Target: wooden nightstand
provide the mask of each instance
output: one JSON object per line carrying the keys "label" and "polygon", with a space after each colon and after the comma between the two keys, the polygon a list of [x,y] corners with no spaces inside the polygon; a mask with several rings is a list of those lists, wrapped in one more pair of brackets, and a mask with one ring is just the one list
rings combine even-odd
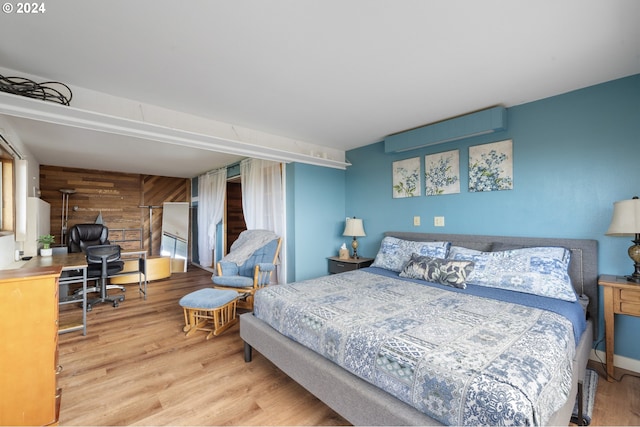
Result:
{"label": "wooden nightstand", "polygon": [[604,314],[606,346],[606,363],[607,377],[608,381],[613,381],[614,367],[613,363],[614,353],[614,314],[623,314],[635,316],[640,316],[640,285],[627,281],[624,276],[602,275],[598,279],[598,284],[603,287],[604,303]]}
{"label": "wooden nightstand", "polygon": [[372,258],[366,258],[360,257],[356,259],[352,258],[345,259],[341,259],[338,257],[328,257],[328,268],[330,274],[334,274],[363,268],[368,267],[373,263],[374,259]]}

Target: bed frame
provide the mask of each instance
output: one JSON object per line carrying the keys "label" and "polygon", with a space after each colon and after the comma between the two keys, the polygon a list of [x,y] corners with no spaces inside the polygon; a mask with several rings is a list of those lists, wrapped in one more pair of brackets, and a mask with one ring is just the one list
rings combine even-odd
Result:
{"label": "bed frame", "polygon": [[[244,356],[246,362],[251,362],[253,347],[289,376],[354,425],[442,425],[439,422],[354,375],[305,347],[282,335],[250,313],[240,315],[240,335],[245,344]],[[598,308],[597,261],[597,241],[581,239],[538,238],[399,232],[388,232],[384,235],[418,241],[448,241],[455,245],[481,250],[499,250],[530,246],[563,246],[571,251],[570,275],[575,289],[579,295],[586,295],[590,300],[585,305],[588,319],[587,328],[580,341],[576,353],[571,393],[567,402],[549,421],[549,425],[569,425],[577,394],[581,396],[586,367],[597,331]],[[572,422],[582,424],[582,416]]]}

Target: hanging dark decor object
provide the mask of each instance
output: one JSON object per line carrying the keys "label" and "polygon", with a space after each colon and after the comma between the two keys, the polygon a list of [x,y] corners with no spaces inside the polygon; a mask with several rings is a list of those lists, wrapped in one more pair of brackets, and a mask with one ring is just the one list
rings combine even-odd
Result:
{"label": "hanging dark decor object", "polygon": [[66,85],[62,83],[53,81],[38,83],[26,78],[18,77],[6,77],[0,74],[0,91],[36,99],[53,102],[65,105],[69,105],[72,97],[71,89]]}

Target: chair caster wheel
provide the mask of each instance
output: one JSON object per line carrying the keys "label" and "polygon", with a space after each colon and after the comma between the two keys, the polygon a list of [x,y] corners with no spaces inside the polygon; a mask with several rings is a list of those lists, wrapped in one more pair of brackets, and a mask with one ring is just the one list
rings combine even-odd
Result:
{"label": "chair caster wheel", "polygon": [[91,305],[87,305],[86,310],[88,312],[92,311],[92,307]]}
{"label": "chair caster wheel", "polygon": [[119,298],[119,302],[123,302],[125,298],[123,297],[125,296],[123,296]]}
{"label": "chair caster wheel", "polygon": [[115,302],[114,300],[113,305],[114,308],[119,306],[118,302],[116,300]]}

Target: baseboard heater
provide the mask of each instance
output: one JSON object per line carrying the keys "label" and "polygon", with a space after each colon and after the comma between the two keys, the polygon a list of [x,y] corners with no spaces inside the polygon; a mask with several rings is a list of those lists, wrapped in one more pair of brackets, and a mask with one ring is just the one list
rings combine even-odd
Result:
{"label": "baseboard heater", "polygon": [[401,152],[485,134],[501,131],[507,129],[507,109],[499,106],[450,119],[391,135],[385,138],[384,143],[385,153]]}

